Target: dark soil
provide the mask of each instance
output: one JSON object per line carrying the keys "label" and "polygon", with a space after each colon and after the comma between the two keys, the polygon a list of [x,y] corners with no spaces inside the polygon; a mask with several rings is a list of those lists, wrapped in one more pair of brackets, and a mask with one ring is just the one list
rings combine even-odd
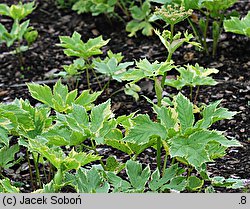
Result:
{"label": "dark soil", "polygon": [[[17,98],[29,99],[33,104],[37,103],[31,98],[25,83],[32,82],[48,83],[51,87],[54,83],[53,73],[59,73],[62,69],[62,65],[70,63],[71,59],[64,55],[62,48],[55,45],[60,42],[58,36],[65,35],[71,35],[75,31],[80,33],[84,41],[102,34],[104,39],[111,39],[107,47],[103,48],[104,54],[110,49],[114,52],[122,52],[125,57],[125,61],[147,57],[151,61],[157,60],[162,61],[166,58],[167,53],[164,47],[156,36],[150,37],[144,37],[138,33],[137,37],[129,38],[126,33],[124,24],[115,20],[110,20],[104,15],[93,17],[89,14],[79,15],[70,10],[59,10],[55,5],[53,0],[37,0],[38,4],[37,8],[29,17],[31,21],[31,25],[38,30],[39,34],[38,40],[32,45],[31,49],[23,54],[25,62],[24,66],[25,70],[21,70],[17,57],[9,52],[14,49],[9,49],[3,44],[0,49],[0,102],[10,102]],[[207,104],[217,100],[222,99],[222,105],[230,110],[239,112],[234,118],[235,119],[222,121],[212,127],[225,133],[228,137],[237,139],[242,143],[243,147],[230,149],[225,157],[209,165],[209,170],[213,176],[219,175],[227,177],[250,179],[250,149],[249,132],[250,128],[249,121],[249,105],[250,97],[249,93],[250,87],[249,75],[250,61],[249,57],[250,53],[250,39],[245,37],[228,33],[223,33],[219,44],[217,56],[214,58],[209,57],[191,47],[187,46],[182,48],[175,53],[173,59],[177,64],[193,64],[197,62],[202,66],[207,67],[216,67],[220,72],[212,77],[219,81],[219,85],[212,87],[203,87],[199,95],[198,101]],[[139,101],[135,102],[132,97],[125,95],[122,91],[112,97],[113,108],[116,115],[128,114],[137,110],[141,113],[148,113],[152,115],[150,105],[141,97]],[[14,181],[26,182],[27,185],[23,186],[23,192],[29,192],[28,173],[27,163],[23,163],[18,169],[9,169],[6,174]],[[250,7],[249,1],[240,1],[233,7],[242,15],[246,14]],[[143,90],[142,94],[152,99],[154,98],[154,93],[149,82],[145,81],[140,83]],[[152,156],[152,152],[141,154],[141,162],[152,164],[153,167],[155,162]],[[122,88],[123,84],[115,82],[112,82],[109,90],[110,94]],[[81,90],[87,88],[86,81],[86,77],[81,78],[79,88]],[[5,17],[1,17],[0,22],[10,27],[11,21]],[[106,100],[109,96],[104,93],[98,101],[101,102]],[[187,24],[183,23],[177,29],[182,30],[186,30]],[[175,92],[172,88],[166,87],[166,93],[171,94]],[[6,3],[10,4],[17,1],[4,0],[0,0],[0,3]],[[108,154],[113,150],[108,149],[102,150]],[[94,85],[93,90],[99,90],[98,85]],[[188,95],[188,89],[184,89],[183,93]],[[219,190],[223,193],[227,190]],[[119,151],[115,154],[119,155]]]}

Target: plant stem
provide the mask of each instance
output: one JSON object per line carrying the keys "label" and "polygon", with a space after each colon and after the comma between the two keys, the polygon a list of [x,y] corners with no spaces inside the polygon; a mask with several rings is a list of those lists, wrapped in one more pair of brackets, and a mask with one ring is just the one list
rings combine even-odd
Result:
{"label": "plant stem", "polygon": [[197,102],[197,98],[199,93],[200,87],[201,86],[198,86],[195,94],[194,100],[194,104],[198,103]]}
{"label": "plant stem", "polygon": [[124,90],[124,88],[122,88],[116,91],[110,95],[110,98],[116,94]]}
{"label": "plant stem", "polygon": [[167,156],[167,152],[164,159],[163,169],[162,172],[162,176],[164,176],[166,168],[168,155]]}
{"label": "plant stem", "polygon": [[174,34],[174,26],[176,25],[172,24],[170,26],[171,37],[170,35],[170,42],[172,45]]}
{"label": "plant stem", "polygon": [[[174,24],[171,24],[170,26],[171,34],[170,41],[170,45],[172,44],[174,35]],[[164,72],[164,74],[161,81],[161,87],[164,88],[165,82],[167,76],[167,72]],[[168,53],[167,62],[170,62],[172,58],[173,52],[171,48],[168,50]]]}
{"label": "plant stem", "polygon": [[155,85],[154,86],[157,98],[157,104],[160,108],[161,107],[162,95],[163,90],[162,89],[161,85],[158,80],[157,77],[154,77],[154,81]]}
{"label": "plant stem", "polygon": [[29,172],[31,181],[30,179],[31,183],[31,185],[34,191],[35,187],[33,180],[33,176],[31,167],[31,163],[30,162],[28,150],[26,150],[26,156],[29,167]]}
{"label": "plant stem", "polygon": [[213,49],[212,56],[215,57],[217,51],[218,41],[222,31],[222,27],[221,27],[224,20],[224,10],[222,14],[221,13],[219,20],[220,18],[218,25],[218,30],[219,30],[217,35],[218,36],[214,37],[213,42]]}
{"label": "plant stem", "polygon": [[19,64],[21,68],[24,66],[24,62],[23,57],[21,51],[20,47],[21,49],[21,44],[19,39],[18,41],[18,46],[15,50],[18,58]]}
{"label": "plant stem", "polygon": [[[96,149],[96,146],[93,140],[90,140],[91,142],[92,147],[96,155],[98,155],[99,154]],[[104,170],[106,171],[106,167],[101,159],[99,161]]]}
{"label": "plant stem", "polygon": [[203,39],[204,37],[203,44],[204,48],[207,55],[209,54],[207,43],[206,41],[207,37],[207,33],[209,21],[209,14],[206,13],[206,19],[205,28],[203,32]]}
{"label": "plant stem", "polygon": [[42,187],[40,175],[40,173],[38,167],[38,163],[40,154],[39,156],[38,154],[37,160],[36,162],[35,157],[33,153],[32,154],[32,155],[35,167],[36,173],[36,179],[38,182],[40,189]]}
{"label": "plant stem", "polygon": [[42,165],[44,177],[45,177],[45,181],[47,184],[48,180],[47,173],[46,172],[44,162]]}
{"label": "plant stem", "polygon": [[117,3],[117,5],[128,18],[130,17],[130,15],[126,7],[122,1],[121,2],[118,0]]}
{"label": "plant stem", "polygon": [[106,94],[108,95],[108,93],[107,89],[109,88],[110,82],[112,78],[110,76],[109,79],[107,83],[106,83],[102,89],[102,91],[106,90]]}
{"label": "plant stem", "polygon": [[157,139],[157,167],[159,171],[160,173],[161,171],[161,139],[159,136]]}
{"label": "plant stem", "polygon": [[89,73],[88,69],[86,69],[86,73],[87,83],[88,89],[90,89],[90,82]]}
{"label": "plant stem", "polygon": [[196,40],[200,41],[198,42],[202,44],[203,43],[202,38],[197,29],[197,28],[192,21],[192,20],[189,19],[191,18],[187,18],[190,25],[191,26],[196,39]]}
{"label": "plant stem", "polygon": [[193,94],[192,96],[193,90],[193,86],[190,86],[190,101],[192,101],[192,100]]}
{"label": "plant stem", "polygon": [[101,84],[95,71],[92,67],[91,69],[95,77],[100,88],[101,89],[102,89],[102,85]]}

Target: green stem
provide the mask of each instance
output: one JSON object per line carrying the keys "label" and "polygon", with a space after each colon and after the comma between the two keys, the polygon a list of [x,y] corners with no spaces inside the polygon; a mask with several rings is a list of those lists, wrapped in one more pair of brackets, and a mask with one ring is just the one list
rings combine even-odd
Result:
{"label": "green stem", "polygon": [[203,44],[202,38],[199,32],[198,31],[197,27],[196,27],[192,21],[192,20],[189,19],[191,18],[187,18],[189,23],[192,28],[194,34],[197,41],[199,41],[199,43]]}
{"label": "green stem", "polygon": [[168,155],[167,156],[167,152],[164,159],[163,169],[162,174],[162,176],[164,176],[166,168]]}
{"label": "green stem", "polygon": [[162,146],[161,142],[161,138],[159,136],[157,139],[157,167],[159,171],[160,173],[161,171],[161,144]]}
{"label": "green stem", "polygon": [[194,100],[194,104],[198,103],[197,102],[197,98],[199,93],[200,87],[201,86],[198,86],[195,94]]}
{"label": "green stem", "polygon": [[125,90],[123,89],[125,88],[122,88],[118,90],[113,93],[109,96],[110,98],[118,93]]}
{"label": "green stem", "polygon": [[118,6],[122,11],[129,19],[130,15],[126,7],[123,2],[121,2],[118,0],[117,3]]}
{"label": "green stem", "polygon": [[[102,89],[102,91],[107,90],[108,89],[112,78],[110,77],[108,81],[104,86]],[[107,96],[108,95],[108,91],[106,91]]]}
{"label": "green stem", "polygon": [[[91,140],[92,149],[93,149],[96,155],[99,155],[98,151],[96,150],[96,146],[93,140]],[[99,160],[100,163],[104,170],[106,171],[107,169],[102,160]]]}
{"label": "green stem", "polygon": [[31,186],[33,189],[34,191],[35,188],[33,180],[34,180],[33,177],[33,175],[31,167],[31,163],[30,162],[28,150],[26,150],[26,156],[29,168],[29,172],[30,176]]}
{"label": "green stem", "polygon": [[24,64],[24,61],[21,50],[21,44],[19,39],[18,42],[18,47],[14,50],[16,50],[16,54],[17,54],[20,67],[23,68]]}
{"label": "green stem", "polygon": [[[171,24],[170,27],[171,32],[170,41],[170,45],[172,44],[174,35],[174,24]],[[167,62],[170,62],[172,58],[173,52],[171,48],[168,50],[168,53]],[[161,85],[162,88],[164,88],[165,82],[167,76],[167,72],[164,72],[164,74],[162,78]]]}
{"label": "green stem", "polygon": [[45,177],[45,181],[47,184],[48,180],[47,174],[46,171],[45,166],[46,165],[42,164],[44,177]]}
{"label": "green stem", "polygon": [[155,85],[154,86],[157,98],[157,104],[160,108],[161,107],[162,95],[162,93],[163,91],[158,79],[156,78],[158,77],[154,77],[154,81]]}
{"label": "green stem", "polygon": [[192,101],[193,95],[193,86],[190,86],[190,101]]}
{"label": "green stem", "polygon": [[86,73],[87,83],[88,89],[90,89],[90,82],[89,73],[88,69],[86,69]]}
{"label": "green stem", "polygon": [[91,69],[96,79],[100,89],[102,89],[102,85],[101,84],[95,71],[92,67]]}
{"label": "green stem", "polygon": [[206,19],[205,28],[203,32],[203,39],[204,37],[203,44],[204,48],[207,55],[209,54],[207,43],[206,41],[207,37],[207,33],[209,22],[209,14],[206,14]]}
{"label": "green stem", "polygon": [[213,41],[213,49],[212,56],[215,57],[217,50],[217,49],[219,38],[222,32],[222,27],[221,27],[224,20],[224,12],[223,12],[220,17],[220,20],[218,24],[219,31],[217,35],[218,36],[214,38]]}
{"label": "green stem", "polygon": [[176,25],[172,24],[170,26],[171,37],[170,35],[170,42],[172,45],[174,34],[174,26]]}
{"label": "green stem", "polygon": [[192,170],[193,172],[193,166],[192,168],[189,164],[188,169],[188,176],[186,177],[190,177],[191,175]]}
{"label": "green stem", "polygon": [[36,181],[37,181],[40,188],[42,187],[40,176],[40,173],[38,167],[38,162],[37,162],[39,159],[40,154],[39,156],[38,154],[37,161],[35,159],[34,153],[32,153],[32,155],[35,167],[36,173]]}

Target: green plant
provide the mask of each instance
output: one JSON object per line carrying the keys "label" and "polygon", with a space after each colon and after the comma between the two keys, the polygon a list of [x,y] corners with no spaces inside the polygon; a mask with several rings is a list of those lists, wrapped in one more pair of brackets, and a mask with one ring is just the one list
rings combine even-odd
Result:
{"label": "green plant", "polygon": [[131,13],[133,20],[127,23],[126,27],[126,31],[130,32],[129,37],[136,35],[136,32],[142,30],[142,34],[147,36],[151,36],[153,33],[153,28],[150,22],[151,12],[151,6],[150,2],[146,0],[145,2],[141,4],[141,7],[135,6],[134,6],[129,9]]}
{"label": "green plant", "polygon": [[26,46],[21,45],[21,43],[24,38],[27,42],[29,47],[34,41],[35,41],[38,35],[38,33],[33,27],[29,27],[29,24],[30,20],[27,20],[21,23],[21,19],[22,20],[30,14],[31,14],[36,7],[35,6],[35,1],[29,3],[23,4],[20,1],[18,5],[13,5],[9,6],[5,4],[0,4],[0,15],[8,16],[14,20],[11,31],[9,33],[8,31],[3,24],[0,23],[0,44],[2,43],[6,43],[8,47],[12,46],[16,41],[17,43],[16,49],[16,53],[18,56],[20,65],[22,66],[24,65],[24,61],[21,53],[29,48]]}
{"label": "green plant", "polygon": [[230,32],[238,34],[245,35],[249,37],[250,37],[250,12],[248,12],[248,13],[245,17],[240,20],[239,18],[235,17],[230,17],[232,18],[228,20],[224,20],[224,28],[226,32]]}
{"label": "green plant", "polygon": [[93,16],[96,16],[102,13],[108,14],[113,13],[114,13],[114,8],[118,1],[116,0],[79,0],[73,5],[72,9],[76,11],[77,11],[78,14],[83,13],[92,13]]}
{"label": "green plant", "polygon": [[[90,39],[85,43],[81,40],[81,36],[78,32],[74,32],[72,36],[73,37],[65,36],[60,36],[60,44],[57,45],[60,46],[64,48],[64,53],[68,56],[78,57],[79,59],[74,61],[74,64],[67,66],[63,66],[66,71],[66,75],[74,76],[79,74],[79,71],[86,70],[86,74],[88,87],[90,89],[89,69],[90,71],[91,69],[95,76],[95,72],[93,69],[92,60],[93,56],[102,54],[101,47],[105,46],[109,41],[109,40],[104,41],[101,36],[100,36],[96,38]],[[100,84],[99,82],[100,89],[101,88],[102,88]]]}
{"label": "green plant", "polygon": [[213,68],[206,69],[202,67],[201,67],[197,64],[194,65],[196,66],[188,65],[187,64],[186,68],[182,67],[177,67],[176,70],[181,74],[175,79],[166,79],[165,84],[166,85],[171,86],[177,89],[177,90],[181,90],[184,86],[189,86],[190,88],[190,99],[192,102],[193,98],[192,94],[193,92],[193,88],[197,86],[197,90],[193,102],[196,103],[199,90],[200,86],[209,85],[209,86],[216,85],[217,83],[213,78],[209,77],[208,76],[213,73],[217,73],[219,72],[217,69]]}
{"label": "green plant", "polygon": [[[224,108],[218,107],[221,101],[217,101],[209,105],[204,105],[202,110],[198,113],[193,113],[195,107],[185,96],[180,93],[171,99],[168,105],[164,103],[160,106],[154,104],[148,99],[151,104],[158,120],[151,120],[148,114],[137,115],[133,113],[127,116],[123,115],[116,118],[112,112],[110,100],[98,105],[93,104],[99,93],[89,94],[89,91],[84,91],[78,98],[76,90],[69,92],[67,87],[61,84],[60,79],[53,88],[53,92],[49,87],[35,84],[28,84],[31,95],[42,103],[40,106],[32,107],[28,101],[15,100],[12,104],[0,104],[0,116],[1,126],[0,133],[3,139],[1,143],[4,147],[8,146],[9,136],[17,136],[18,144],[12,146],[12,154],[7,156],[5,152],[0,151],[8,157],[1,157],[3,169],[13,161],[13,154],[18,151],[19,146],[25,147],[32,156],[36,171],[36,182],[33,181],[35,192],[58,192],[65,186],[70,185],[78,192],[90,193],[103,192],[144,192],[148,191],[157,192],[167,192],[173,189],[180,191],[199,191],[203,189],[211,191],[212,186],[223,186],[233,188],[243,188],[242,180],[218,177],[210,178],[206,168],[206,164],[225,155],[227,148],[234,146],[241,146],[237,140],[229,140],[218,131],[210,130],[212,125],[218,121],[232,118],[237,112],[231,112]],[[148,148],[157,149],[157,170],[150,171],[149,165],[143,166],[137,159],[139,154],[143,152]],[[117,160],[113,155],[105,159],[98,151],[102,146],[110,146],[128,155],[130,159],[124,163]],[[11,185],[8,179],[2,179],[0,183],[0,191],[9,192],[18,192],[18,189]],[[42,165],[47,182],[42,186],[38,164]],[[124,179],[116,175],[125,169],[128,178]],[[137,65],[151,65],[146,59]],[[48,165],[50,168],[51,181],[45,169]],[[155,63],[151,66],[159,70],[160,63]],[[210,182],[209,188],[205,187],[204,181]],[[147,73],[151,75],[156,72],[152,71]],[[164,155],[164,163],[160,160]],[[91,163],[91,168],[87,166]]]}
{"label": "green plant", "polygon": [[120,75],[126,71],[126,68],[134,64],[134,62],[125,62],[121,63],[123,56],[122,57],[120,52],[120,54],[114,54],[110,51],[108,51],[108,58],[107,56],[104,60],[98,59],[96,59],[93,61],[94,67],[98,72],[108,76],[109,78],[108,82],[107,83],[104,88],[108,88],[110,83],[111,79],[117,80],[117,81],[121,82],[121,80]]}
{"label": "green plant", "polygon": [[161,96],[162,92],[161,87],[159,83],[158,76],[163,76],[166,72],[171,70],[175,66],[171,65],[174,63],[168,61],[159,63],[160,62],[156,61],[154,63],[150,63],[146,58],[144,59],[136,62],[136,67],[125,72],[120,75],[120,79],[124,81],[130,81],[129,85],[127,85],[126,91],[132,95],[136,98],[138,98],[137,90],[138,91],[140,91],[140,88],[136,87],[137,86],[135,83],[145,78],[147,78],[153,80],[156,94],[158,99],[158,102],[160,105],[161,101]]}
{"label": "green plant", "polygon": [[221,33],[223,28],[222,26],[223,22],[226,17],[226,10],[232,6],[238,0],[223,0],[225,1],[217,0],[184,0],[180,1],[176,0],[170,1],[164,1],[165,4],[170,4],[168,3],[181,5],[187,10],[191,9],[196,10],[203,14],[205,16],[205,20],[202,16],[199,20],[199,17],[194,13],[188,20],[198,41],[201,43],[207,55],[209,54],[209,48],[207,44],[208,34],[210,26],[210,20],[212,21],[211,32],[213,41],[212,52],[213,57],[216,55],[217,47]]}
{"label": "green plant", "polygon": [[134,1],[130,0],[76,0],[75,3],[72,8],[75,11],[80,14],[81,13],[92,13],[93,16],[96,16],[103,13],[107,15],[115,16],[119,18],[122,18],[115,12],[115,8],[117,7],[120,8],[123,13],[128,17],[130,16],[128,9],[129,8],[134,4]]}
{"label": "green plant", "polygon": [[[157,8],[155,12],[155,16],[159,19],[163,20],[166,24],[166,25],[170,25],[170,31],[168,30],[164,30],[162,34],[158,31],[156,29],[156,33],[159,37],[161,41],[164,45],[168,51],[168,55],[167,59],[168,63],[172,58],[173,53],[181,46],[186,42],[196,46],[199,47],[199,44],[195,42],[189,41],[194,37],[186,31],[184,34],[184,38],[181,38],[181,34],[179,31],[178,33],[174,35],[174,28],[176,24],[182,21],[191,15],[192,10],[185,11],[183,7],[175,6],[168,5],[167,8],[163,7],[160,9]],[[167,72],[165,72],[163,78],[162,77],[161,87],[163,88],[167,74]]]}
{"label": "green plant", "polygon": [[[182,8],[176,7],[178,6],[173,7],[169,5],[167,9],[163,7],[160,9],[157,8],[153,18],[156,19],[160,19],[166,22],[166,25],[170,25],[170,31],[164,30],[162,33],[157,30],[154,31],[159,37],[161,41],[168,50],[168,54],[167,58],[165,62],[159,63],[157,61],[152,64],[147,60],[145,59],[141,61],[136,63],[137,67],[136,69],[132,69],[125,72],[120,75],[121,80],[132,81],[126,87],[126,92],[131,95],[138,99],[138,95],[136,91],[140,91],[140,87],[139,89],[138,86],[135,86],[135,83],[142,79],[146,78],[154,80],[154,87],[157,98],[158,105],[161,106],[162,100],[162,95],[165,82],[167,76],[167,72],[174,68],[172,60],[172,56],[175,51],[186,42],[199,47],[198,43],[192,41],[190,40],[194,37],[186,31],[182,39],[180,31],[174,35],[174,26],[188,17],[191,13],[191,11],[186,11]],[[160,84],[159,76],[162,76],[161,82]]]}

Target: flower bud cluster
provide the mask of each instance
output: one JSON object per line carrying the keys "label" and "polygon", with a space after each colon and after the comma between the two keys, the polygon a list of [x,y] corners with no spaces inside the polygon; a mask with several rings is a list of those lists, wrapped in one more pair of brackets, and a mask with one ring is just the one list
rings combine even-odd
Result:
{"label": "flower bud cluster", "polygon": [[191,15],[192,15],[193,10],[190,9],[186,11],[184,7],[183,6],[173,5],[175,6],[169,5],[167,7],[157,8],[156,9],[154,14],[160,19],[166,22],[167,24],[174,25],[184,20]]}

